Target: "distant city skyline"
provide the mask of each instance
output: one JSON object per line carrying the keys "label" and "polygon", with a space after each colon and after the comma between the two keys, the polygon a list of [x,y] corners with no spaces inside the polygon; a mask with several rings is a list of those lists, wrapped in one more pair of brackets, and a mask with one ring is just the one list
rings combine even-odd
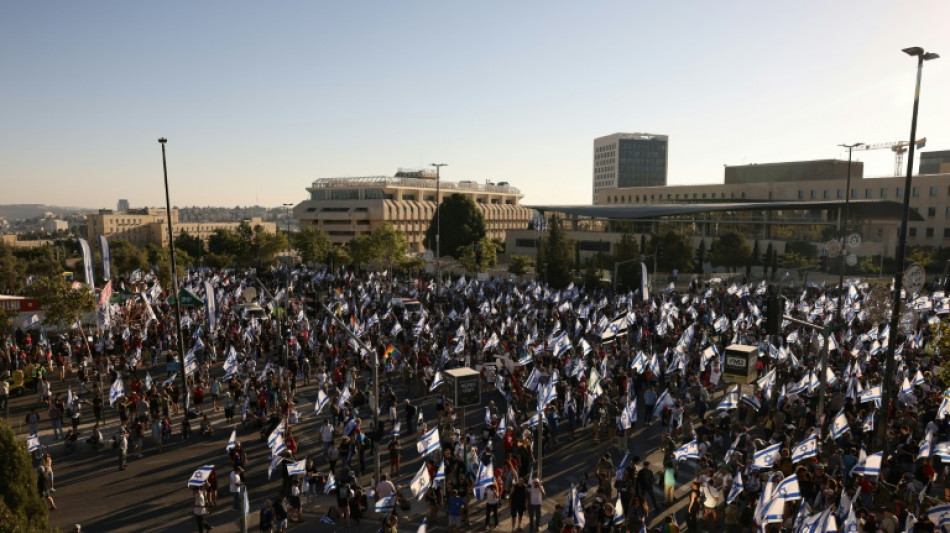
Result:
{"label": "distant city skyline", "polygon": [[[618,132],[654,131],[669,136],[668,184],[723,183],[723,166],[848,157],[841,143],[908,140],[916,62],[899,50],[915,45],[944,55],[924,67],[918,137],[928,137],[927,150],[950,150],[950,35],[945,30],[950,2],[922,0],[911,6],[894,2],[765,4],[749,0],[720,4],[692,1],[657,4],[618,2],[482,3],[474,6],[432,1],[398,3],[370,2],[362,4],[289,2],[276,6],[250,2],[139,4],[11,3],[0,18],[0,66],[8,82],[0,86],[0,201],[115,209],[117,198],[128,199],[131,207],[164,205],[159,137],[166,137],[172,205],[276,205],[301,202],[314,179],[342,176],[392,175],[398,167],[423,167],[441,161],[444,180],[507,181],[525,193],[524,204],[590,204],[593,139]],[[869,177],[893,175],[892,152],[854,152]]]}

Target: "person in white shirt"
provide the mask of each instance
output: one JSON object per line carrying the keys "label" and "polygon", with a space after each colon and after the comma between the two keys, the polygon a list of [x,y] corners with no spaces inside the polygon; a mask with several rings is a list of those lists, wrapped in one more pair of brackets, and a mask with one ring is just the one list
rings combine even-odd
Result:
{"label": "person in white shirt", "polygon": [[194,495],[194,513],[198,527],[199,533],[209,531],[214,528],[210,525],[205,523],[205,517],[208,513],[204,489],[201,487],[193,487]]}
{"label": "person in white shirt", "polygon": [[324,450],[325,455],[328,451],[332,442],[334,434],[334,430],[329,417],[324,420],[324,424],[320,428],[321,439],[323,444]]}
{"label": "person in white shirt", "polygon": [[376,496],[377,500],[381,500],[393,494],[396,490],[395,486],[388,478],[386,474],[382,474],[381,479],[376,488]]}
{"label": "person in white shirt", "polygon": [[244,469],[240,466],[236,466],[230,474],[230,491],[233,497],[233,510],[241,510],[241,490],[244,488],[245,484],[243,477]]}
{"label": "person in white shirt", "polygon": [[541,507],[545,493],[543,486],[538,478],[534,478],[531,483],[528,490],[529,502],[528,510],[530,529],[533,533],[537,533],[540,527],[541,513]]}

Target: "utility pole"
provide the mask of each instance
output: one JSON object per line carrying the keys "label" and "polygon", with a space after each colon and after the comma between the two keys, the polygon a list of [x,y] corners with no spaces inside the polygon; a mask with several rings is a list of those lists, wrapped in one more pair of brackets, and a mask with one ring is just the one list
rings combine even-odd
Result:
{"label": "utility pole", "polygon": [[887,431],[890,421],[890,408],[895,396],[894,392],[895,354],[901,309],[901,297],[905,264],[906,239],[913,167],[916,143],[916,134],[923,61],[939,58],[937,53],[926,53],[921,47],[913,47],[902,50],[909,55],[914,56],[918,59],[916,82],[908,154],[907,171],[905,181],[901,223],[899,227],[893,290],[893,306],[889,326],[888,347],[884,370],[882,395],[884,400],[883,419],[878,429],[878,440],[882,448],[886,442]]}
{"label": "utility pole", "polygon": [[[838,229],[838,233],[843,251],[845,248],[846,238],[849,218],[849,206],[851,195],[850,191],[852,162],[852,152],[857,147],[864,146],[864,143],[855,143],[853,144],[842,144],[838,145],[848,149],[848,160],[847,175],[845,191],[845,201],[843,217],[839,209]],[[843,300],[843,281],[846,253],[842,252],[839,264],[839,278],[838,286],[839,292],[837,304],[837,319],[841,320],[843,310],[842,306]]]}
{"label": "utility pole", "polygon": [[167,171],[166,153],[165,146],[168,140],[164,137],[157,140],[161,145],[166,203],[167,229],[170,250],[171,276],[175,300],[176,328],[176,343],[179,354],[184,412],[186,416],[189,408],[189,390],[187,380],[187,372],[185,366],[185,353],[183,347],[183,340],[180,298],[176,262],[176,253],[173,234],[171,207]]}
{"label": "utility pole", "polygon": [[436,179],[436,252],[437,274],[437,283],[436,292],[437,298],[441,298],[441,285],[442,283],[441,272],[440,235],[441,225],[440,226],[441,212],[440,175],[440,171],[441,167],[448,166],[448,164],[442,163],[434,163],[430,165],[435,167],[437,172]]}

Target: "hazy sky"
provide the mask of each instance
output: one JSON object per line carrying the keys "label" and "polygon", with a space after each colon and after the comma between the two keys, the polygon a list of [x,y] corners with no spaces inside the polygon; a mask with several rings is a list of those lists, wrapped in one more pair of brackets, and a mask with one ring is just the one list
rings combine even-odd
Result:
{"label": "hazy sky", "polygon": [[[899,141],[908,139],[916,62],[899,51],[914,44],[945,55],[925,65],[918,135],[930,139],[928,149],[950,149],[950,2],[943,0],[658,2],[538,1],[401,1],[311,2],[179,1],[153,2],[4,2],[0,7],[0,203],[36,203],[113,208],[117,198],[128,198],[133,206],[164,204],[159,136],[166,136],[173,205],[272,205],[303,200],[311,180],[323,177],[391,174],[398,168],[445,162],[445,179],[510,181],[530,204],[590,203],[593,137],[623,131],[670,135],[670,184],[722,182],[723,165],[843,157],[839,143]],[[868,176],[893,173],[893,154],[880,151],[859,153]]]}

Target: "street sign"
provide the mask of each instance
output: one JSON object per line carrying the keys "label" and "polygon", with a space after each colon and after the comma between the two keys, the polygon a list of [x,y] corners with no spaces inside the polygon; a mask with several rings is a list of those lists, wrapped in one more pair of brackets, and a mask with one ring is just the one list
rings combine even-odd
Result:
{"label": "street sign", "polygon": [[444,371],[443,374],[444,385],[443,386],[446,402],[455,408],[477,406],[481,404],[480,391],[480,373],[470,368],[457,368]]}
{"label": "street sign", "polygon": [[750,346],[734,344],[727,347],[725,351],[723,374],[723,379],[728,382],[746,384],[750,383],[756,380],[757,376],[756,371],[756,364],[758,360],[758,348],[754,346]]}

